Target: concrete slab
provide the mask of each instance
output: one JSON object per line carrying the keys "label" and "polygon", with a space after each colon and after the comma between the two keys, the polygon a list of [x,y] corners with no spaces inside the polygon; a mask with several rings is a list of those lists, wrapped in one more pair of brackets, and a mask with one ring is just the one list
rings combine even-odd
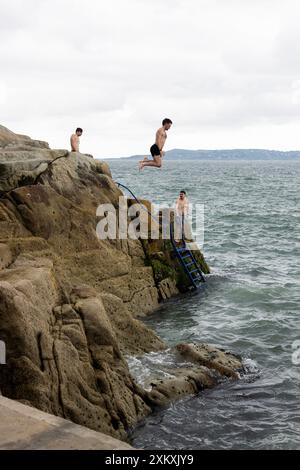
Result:
{"label": "concrete slab", "polygon": [[123,442],[101,433],[96,432],[63,419],[40,411],[4,397],[0,395],[0,449],[3,450],[134,450],[131,446]]}

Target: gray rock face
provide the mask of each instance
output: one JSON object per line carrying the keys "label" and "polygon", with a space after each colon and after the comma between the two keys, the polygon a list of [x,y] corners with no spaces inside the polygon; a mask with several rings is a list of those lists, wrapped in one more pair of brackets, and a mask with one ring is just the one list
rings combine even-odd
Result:
{"label": "gray rock face", "polygon": [[49,164],[56,160],[56,159],[68,156],[68,151],[53,151],[45,149],[19,150],[0,150],[0,193],[7,192],[20,186],[23,186],[35,183],[38,177],[46,171],[47,171]]}
{"label": "gray rock face", "polygon": [[49,149],[49,146],[47,142],[40,141],[38,140],[34,140],[27,136],[16,134],[3,126],[0,125],[0,148],[17,149],[17,148],[21,149],[36,148],[40,148]]}
{"label": "gray rock face", "polygon": [[12,260],[13,260],[11,251],[8,245],[1,243],[0,244],[0,271],[3,269],[7,268],[12,262]]}
{"label": "gray rock face", "polygon": [[34,183],[37,177],[47,170],[49,164],[57,159],[68,155],[67,150],[50,150],[49,145],[45,142],[30,139],[29,137],[15,134],[4,127],[0,125],[0,194],[6,192],[23,185]]}

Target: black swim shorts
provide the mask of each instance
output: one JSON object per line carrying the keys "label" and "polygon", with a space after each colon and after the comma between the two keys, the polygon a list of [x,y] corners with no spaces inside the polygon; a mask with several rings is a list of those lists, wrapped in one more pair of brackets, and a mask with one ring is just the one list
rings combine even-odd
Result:
{"label": "black swim shorts", "polygon": [[152,157],[159,156],[161,155],[161,153],[157,144],[154,144],[150,149],[150,150]]}

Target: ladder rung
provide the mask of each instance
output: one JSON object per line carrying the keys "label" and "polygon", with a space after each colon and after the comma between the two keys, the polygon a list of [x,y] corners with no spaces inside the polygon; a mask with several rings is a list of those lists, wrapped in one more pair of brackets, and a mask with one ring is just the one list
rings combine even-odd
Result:
{"label": "ladder rung", "polygon": [[189,255],[187,255],[181,258],[183,259],[183,260],[191,257],[190,253]]}
{"label": "ladder rung", "polygon": [[194,262],[186,264],[186,268],[187,267],[194,265]]}
{"label": "ladder rung", "polygon": [[199,275],[199,269],[195,269],[195,270],[189,272],[192,274],[196,272],[198,272]]}

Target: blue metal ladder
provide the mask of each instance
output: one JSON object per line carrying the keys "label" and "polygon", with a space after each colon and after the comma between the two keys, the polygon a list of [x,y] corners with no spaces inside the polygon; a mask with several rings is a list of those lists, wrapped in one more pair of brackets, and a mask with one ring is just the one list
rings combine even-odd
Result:
{"label": "blue metal ladder", "polygon": [[[200,287],[201,283],[206,282],[204,275],[192,251],[187,247],[183,232],[179,247],[174,238],[174,230],[173,221],[170,224],[170,236],[172,245],[175,253],[180,262],[181,265],[188,277],[190,281],[192,289],[197,289]],[[184,227],[184,221],[183,224]]]}

